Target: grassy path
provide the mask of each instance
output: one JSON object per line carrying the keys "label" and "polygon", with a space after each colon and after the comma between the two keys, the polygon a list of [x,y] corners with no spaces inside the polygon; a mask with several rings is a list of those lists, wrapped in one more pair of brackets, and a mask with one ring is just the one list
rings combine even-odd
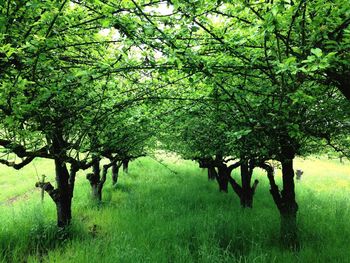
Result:
{"label": "grassy path", "polygon": [[[305,170],[305,178],[297,183],[298,201],[300,206],[299,223],[302,248],[300,252],[293,253],[280,249],[278,242],[279,217],[270,197],[266,178],[257,171],[256,175],[262,183],[258,187],[253,209],[244,211],[240,208],[238,198],[231,192],[227,194],[218,193],[215,182],[208,182],[204,173],[192,163],[169,158],[164,161],[174,173],[150,158],[144,158],[131,163],[129,175],[122,174],[117,188],[111,187],[109,180],[103,194],[104,203],[99,207],[89,202],[89,186],[82,175],[77,182],[73,211],[74,221],[69,239],[55,229],[55,211],[52,203],[47,197],[43,207],[40,203],[40,195],[35,194],[26,201],[17,202],[13,207],[1,207],[0,251],[4,262],[19,262],[28,256],[27,262],[193,262],[345,262],[349,262],[348,238],[350,234],[349,179],[348,166],[340,166],[336,163],[330,162],[307,161],[300,160],[299,166]],[[343,191],[333,192],[333,186],[339,183]],[[330,170],[337,171],[330,175]]]}
{"label": "grassy path", "polygon": [[41,191],[37,188],[33,188],[23,193],[12,197],[5,200],[1,202],[0,201],[0,206],[3,205],[12,205],[17,202],[22,201],[28,200],[32,195],[32,194],[36,192],[38,193]]}

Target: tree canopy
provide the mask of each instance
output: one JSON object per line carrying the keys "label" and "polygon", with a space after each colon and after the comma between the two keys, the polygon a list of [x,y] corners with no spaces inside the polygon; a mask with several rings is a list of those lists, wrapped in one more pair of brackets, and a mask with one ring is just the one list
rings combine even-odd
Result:
{"label": "tree canopy", "polygon": [[[161,148],[173,151],[188,159],[194,159],[217,175],[220,189],[226,191],[228,182],[240,197],[242,206],[252,207],[252,198],[257,182],[251,185],[253,168],[258,167],[266,169],[273,199],[281,215],[281,232],[288,245],[296,246],[296,215],[298,206],[295,199],[293,161],[295,157],[324,152],[327,146],[349,157],[350,105],[350,3],[339,0],[325,2],[320,0],[256,1],[161,0],[99,1],[60,1],[15,1],[3,3],[0,10],[0,144],[3,152],[0,163],[20,169],[37,157],[55,160],[57,186],[37,184],[48,192],[57,205],[58,224],[65,227],[71,219],[71,200],[73,195],[75,175],[78,170],[93,167],[95,177],[88,177],[92,186],[98,183],[101,191],[109,166],[116,177],[121,162],[142,156],[155,149]],[[283,175],[283,188],[280,192],[274,180],[270,160],[280,161]],[[231,176],[231,170],[241,166],[241,186]],[[99,161],[105,157],[110,161],[100,176]]]}

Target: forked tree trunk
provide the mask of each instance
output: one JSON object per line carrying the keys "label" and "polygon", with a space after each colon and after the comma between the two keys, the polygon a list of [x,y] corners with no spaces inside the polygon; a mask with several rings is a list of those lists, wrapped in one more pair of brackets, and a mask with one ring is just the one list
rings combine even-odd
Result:
{"label": "forked tree trunk", "polygon": [[96,161],[93,165],[93,173],[89,173],[86,177],[90,183],[91,187],[91,193],[92,199],[98,202],[102,202],[102,191],[104,184],[106,180],[107,170],[108,172],[109,167],[113,165],[113,163],[108,164],[103,166],[102,176],[101,177],[100,172],[99,161]]}
{"label": "forked tree trunk", "polygon": [[[227,168],[228,170],[228,175],[229,181],[234,191],[240,199],[240,203],[242,208],[252,208],[253,204],[253,197],[257,186],[259,181],[255,180],[253,185],[251,187],[251,180],[253,169],[255,167],[249,167],[248,162],[246,161],[242,161],[238,163],[231,166]],[[231,173],[233,169],[239,166],[240,164],[241,168],[241,179],[242,185],[240,185],[232,178]]]}
{"label": "forked tree trunk", "polygon": [[57,186],[55,189],[50,182],[37,182],[35,187],[39,187],[46,191],[55,203],[56,207],[57,215],[57,225],[60,227],[65,227],[69,225],[72,218],[72,214],[71,207],[73,195],[75,180],[76,173],[80,168],[77,163],[72,163],[70,169],[69,173],[67,167],[65,160],[65,147],[64,149],[65,142],[63,138],[62,132],[60,128],[57,128],[55,135],[51,138],[47,138],[52,140],[52,148],[51,148],[54,158],[56,181]]}
{"label": "forked tree trunk", "polygon": [[215,166],[212,159],[210,158],[199,158],[201,159],[197,159],[199,164],[199,167],[203,169],[206,169],[207,167],[208,180],[213,180],[218,179],[218,174],[215,168]]}
{"label": "forked tree trunk", "polygon": [[251,180],[254,167],[250,167],[247,162],[242,162],[241,167],[241,175],[242,189],[240,197],[240,202],[242,207],[245,208],[252,208],[253,206],[253,197],[257,186],[259,182],[258,180],[255,180],[252,186],[251,185]]}
{"label": "forked tree trunk", "polygon": [[290,249],[295,250],[299,249],[299,245],[297,223],[297,215],[298,207],[297,203],[295,199],[294,178],[293,161],[294,156],[289,156],[293,158],[285,159],[281,161],[282,167],[283,190],[280,192],[278,187],[274,179],[274,174],[273,167],[267,164],[261,164],[260,167],[266,170],[267,174],[270,184],[270,192],[277,207],[279,211],[280,215],[280,234],[281,242],[283,246]]}

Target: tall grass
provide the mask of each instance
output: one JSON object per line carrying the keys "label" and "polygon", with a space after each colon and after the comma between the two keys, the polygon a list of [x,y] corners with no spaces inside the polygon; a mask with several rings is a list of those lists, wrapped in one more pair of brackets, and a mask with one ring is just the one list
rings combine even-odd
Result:
{"label": "tall grass", "polygon": [[[241,262],[350,262],[349,239],[350,232],[349,177],[349,166],[322,160],[299,160],[296,166],[303,168],[305,173],[301,181],[297,183],[297,197],[299,204],[299,233],[302,245],[300,252],[292,252],[281,249],[279,245],[279,216],[268,190],[268,183],[263,172],[257,170],[254,176],[260,179],[252,210],[241,210],[238,199],[231,190],[228,194],[220,193],[215,182],[208,182],[205,172],[199,169],[194,163],[171,158],[165,159],[168,168],[149,158],[143,158],[130,163],[130,174],[121,174],[119,185],[113,188],[108,180],[103,193],[103,202],[99,207],[89,200],[89,186],[81,174],[77,184],[73,205],[73,223],[68,232],[58,231],[55,225],[55,210],[52,202],[47,198],[42,206],[39,200],[39,194],[34,192],[28,200],[15,202],[11,206],[5,205],[0,206],[0,262]],[[238,179],[239,174],[233,174]]]}

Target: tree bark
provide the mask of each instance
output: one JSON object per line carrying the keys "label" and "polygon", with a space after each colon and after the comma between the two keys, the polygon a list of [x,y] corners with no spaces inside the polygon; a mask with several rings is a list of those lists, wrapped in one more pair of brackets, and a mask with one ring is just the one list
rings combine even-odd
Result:
{"label": "tree bark", "polygon": [[55,160],[56,180],[57,184],[57,188],[55,194],[55,196],[51,196],[56,204],[57,214],[57,225],[60,227],[65,227],[70,224],[71,218],[72,218],[71,209],[72,193],[72,189],[69,183],[69,174],[65,163],[58,158]]}
{"label": "tree bark", "polygon": [[[227,173],[228,175],[229,181],[234,191],[240,199],[240,203],[243,209],[244,208],[252,208],[253,204],[253,197],[257,186],[259,182],[258,180],[255,180],[253,185],[251,187],[251,180],[253,169],[255,167],[248,165],[248,161],[241,161],[241,162],[234,164],[227,168],[228,169]],[[241,185],[240,185],[232,178],[231,174],[232,170],[238,167],[239,166],[241,166]]]}
{"label": "tree bark", "polygon": [[283,246],[290,249],[295,250],[299,249],[299,245],[297,223],[297,215],[298,207],[297,203],[295,199],[295,194],[293,162],[294,154],[290,154],[286,155],[283,155],[287,158],[281,160],[282,168],[283,190],[280,192],[278,187],[274,179],[274,171],[272,166],[266,163],[263,163],[259,165],[262,168],[267,171],[267,175],[269,180],[270,186],[270,192],[277,207],[279,211],[280,215],[280,234],[281,242]]}
{"label": "tree bark", "polygon": [[101,201],[102,197],[101,191],[102,189],[100,186],[100,163],[99,159],[96,159],[94,162],[92,167],[93,173],[91,173],[87,174],[86,178],[89,180],[91,187],[91,195],[92,199],[97,201]]}
{"label": "tree bark", "polygon": [[252,200],[253,198],[251,189],[250,185],[251,181],[251,174],[249,170],[248,162],[244,161],[246,162],[242,162],[241,167],[241,177],[242,193],[240,197],[240,202],[242,207],[245,208],[247,207],[252,208]]}
{"label": "tree bark", "polygon": [[281,192],[281,204],[279,209],[281,218],[281,238],[282,242],[285,246],[293,249],[297,249],[299,247],[299,243],[297,231],[297,216],[298,206],[295,197],[294,173],[293,166],[293,158],[281,160],[282,168],[283,189]]}
{"label": "tree bark", "polygon": [[208,169],[208,180],[215,180],[217,177],[217,173],[215,169],[215,167],[210,167],[206,168]]}
{"label": "tree bark", "polygon": [[223,164],[218,166],[218,170],[217,177],[216,177],[219,187],[219,191],[222,192],[228,193],[228,185],[229,181],[228,170],[225,164]]}
{"label": "tree bark", "polygon": [[119,171],[120,165],[119,165],[116,163],[112,165],[112,184],[115,185],[117,184],[119,175]]}
{"label": "tree bark", "polygon": [[56,178],[57,187],[55,189],[50,182],[37,182],[35,187],[40,187],[46,192],[47,192],[54,202],[56,206],[57,218],[57,223],[58,227],[65,227],[69,225],[72,217],[71,207],[72,201],[75,178],[76,173],[78,169],[75,165],[71,165],[71,172],[69,175],[67,167],[65,162],[60,159],[60,157],[56,157],[54,160],[55,164],[55,168]]}
{"label": "tree bark", "polygon": [[102,175],[101,177],[100,172],[99,160],[93,164],[93,173],[89,173],[86,177],[90,183],[91,187],[91,193],[92,199],[98,202],[102,202],[102,191],[104,184],[106,180],[107,170],[108,172],[109,167],[113,166],[114,162],[112,162],[109,164],[103,166]]}
{"label": "tree bark", "polygon": [[100,182],[100,177],[99,173],[98,175],[94,173],[88,173],[86,177],[90,183],[91,189],[91,196],[93,200],[101,201],[102,197],[101,191],[103,189],[99,187]]}
{"label": "tree bark", "polygon": [[122,162],[123,167],[123,171],[124,173],[128,173],[129,161],[129,159],[124,159]]}
{"label": "tree bark", "polygon": [[333,70],[328,70],[327,72],[327,76],[330,80],[334,82],[341,93],[349,100],[350,100],[350,71],[345,70],[338,72],[337,72]]}

